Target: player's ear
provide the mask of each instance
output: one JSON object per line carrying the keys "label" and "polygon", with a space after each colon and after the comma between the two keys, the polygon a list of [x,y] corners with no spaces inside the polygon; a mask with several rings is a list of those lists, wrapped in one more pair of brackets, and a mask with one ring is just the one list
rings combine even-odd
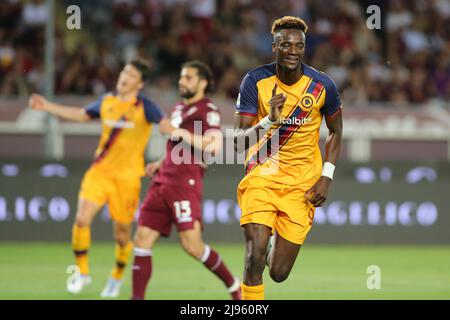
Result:
{"label": "player's ear", "polygon": [[208,85],[208,81],[205,79],[201,79],[199,83],[201,89],[205,92],[206,92],[206,89]]}
{"label": "player's ear", "polygon": [[273,43],[272,41],[272,51],[275,55],[276,45],[275,40]]}

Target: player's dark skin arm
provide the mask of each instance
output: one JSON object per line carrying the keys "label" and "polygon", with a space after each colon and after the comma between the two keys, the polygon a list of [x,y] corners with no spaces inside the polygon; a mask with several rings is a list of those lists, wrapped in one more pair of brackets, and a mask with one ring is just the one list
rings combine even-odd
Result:
{"label": "player's dark skin arm", "polygon": [[240,152],[247,150],[250,147],[249,142],[251,136],[255,136],[259,140],[258,131],[263,128],[259,125],[252,126],[254,122],[256,116],[252,116],[242,115],[236,114],[234,120],[234,143],[235,151]]}
{"label": "player's dark skin arm", "polygon": [[[234,121],[234,143],[235,151],[240,152],[245,151],[259,140],[266,131],[259,123],[253,125],[256,116],[240,115],[236,113]],[[268,116],[269,120],[276,123],[279,120],[282,109],[287,98],[287,96],[281,93],[277,94],[276,95],[277,85],[276,83],[272,91],[272,96],[269,102],[270,107],[270,111]]]}
{"label": "player's dark skin arm", "polygon": [[[340,150],[342,141],[343,124],[342,123],[342,111],[340,110],[335,114],[329,117],[325,118],[327,127],[329,132],[328,136],[326,140],[325,151],[325,162],[329,162],[336,165]],[[305,197],[316,207],[320,207],[326,201],[330,184],[332,180],[329,177],[321,176],[317,182],[305,193]]]}

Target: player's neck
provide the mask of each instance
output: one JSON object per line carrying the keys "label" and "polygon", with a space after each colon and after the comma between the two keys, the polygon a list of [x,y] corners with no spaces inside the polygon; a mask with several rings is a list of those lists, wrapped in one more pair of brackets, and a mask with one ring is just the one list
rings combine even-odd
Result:
{"label": "player's neck", "polygon": [[199,93],[188,99],[185,98],[183,101],[184,104],[187,105],[191,105],[196,103],[201,100],[205,98],[205,95],[200,93]]}
{"label": "player's neck", "polygon": [[303,69],[300,63],[298,70],[293,71],[283,70],[277,63],[276,70],[276,74],[278,78],[279,79],[285,84],[289,86],[290,86],[298,82],[303,75]]}
{"label": "player's neck", "polygon": [[117,93],[117,97],[123,102],[131,101],[132,100],[138,96],[138,92],[134,91],[133,92],[119,93]]}

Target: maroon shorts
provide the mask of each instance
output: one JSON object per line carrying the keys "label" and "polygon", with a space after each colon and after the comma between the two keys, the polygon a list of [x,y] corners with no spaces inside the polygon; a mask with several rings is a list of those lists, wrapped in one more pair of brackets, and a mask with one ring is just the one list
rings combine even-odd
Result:
{"label": "maroon shorts", "polygon": [[138,225],[148,227],[161,233],[162,236],[170,236],[172,224],[176,225],[178,231],[190,230],[194,228],[194,221],[197,220],[202,224],[202,212],[201,207],[202,199],[202,195],[192,190],[164,184],[154,183],[149,189],[140,209]]}

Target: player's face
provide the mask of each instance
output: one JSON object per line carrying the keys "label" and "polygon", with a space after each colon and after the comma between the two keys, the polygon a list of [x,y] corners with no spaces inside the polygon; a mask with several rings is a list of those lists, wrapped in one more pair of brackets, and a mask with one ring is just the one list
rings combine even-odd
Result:
{"label": "player's face", "polygon": [[205,80],[201,79],[198,74],[198,69],[190,67],[186,67],[182,68],[180,76],[178,83],[179,87],[179,93],[182,98],[189,99],[193,97],[197,94],[199,90],[204,90],[204,84]]}
{"label": "player's face", "polygon": [[294,71],[298,69],[302,60],[303,60],[305,48],[305,34],[301,30],[295,29],[282,29],[277,33],[275,37],[275,41],[272,45],[272,49],[275,55],[277,64],[287,71]]}
{"label": "player's face", "polygon": [[120,73],[116,87],[117,92],[120,94],[136,91],[142,90],[143,84],[141,74],[139,70],[131,64],[127,64],[124,68]]}

